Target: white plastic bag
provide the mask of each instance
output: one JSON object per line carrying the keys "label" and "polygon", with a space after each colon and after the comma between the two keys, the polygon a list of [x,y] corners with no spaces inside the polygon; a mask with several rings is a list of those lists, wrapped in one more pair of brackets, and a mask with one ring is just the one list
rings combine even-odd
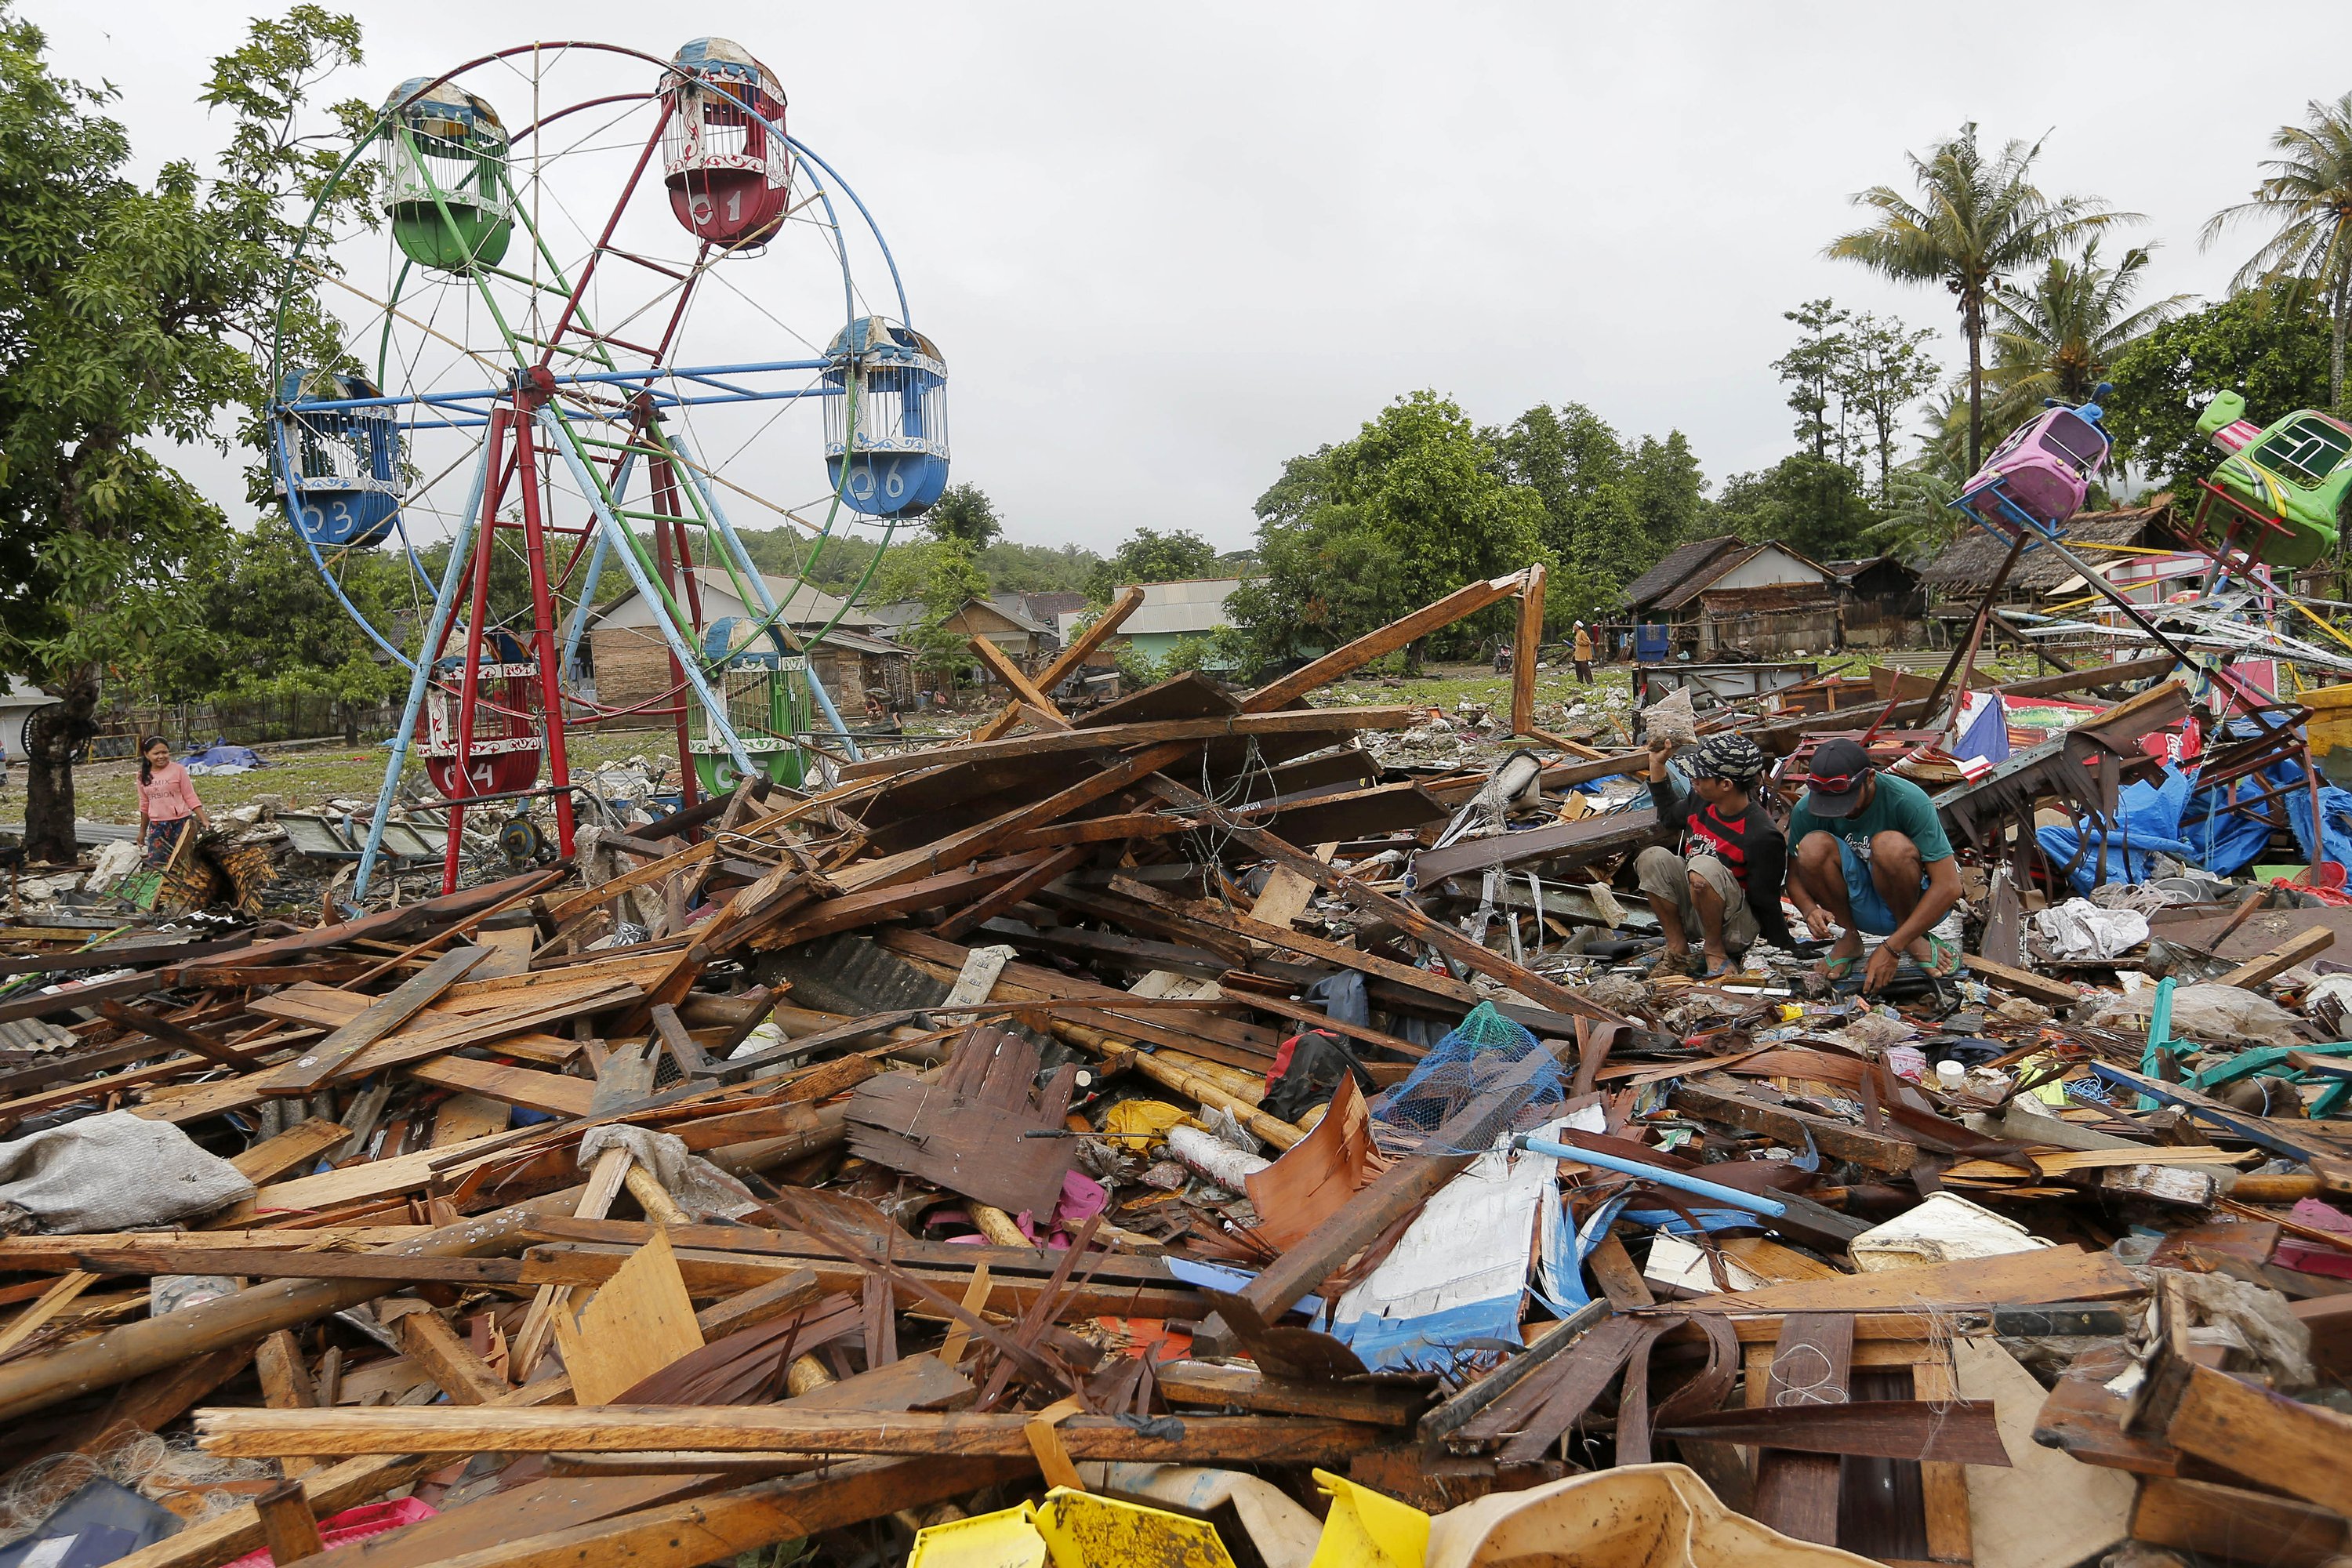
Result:
{"label": "white plastic bag", "polygon": [[2032,917],[2035,929],[2055,959],[2072,962],[2096,961],[2118,956],[2147,941],[2150,925],[2144,913],[2126,908],[2104,908],[2086,899],[2078,898],[2038,912]]}

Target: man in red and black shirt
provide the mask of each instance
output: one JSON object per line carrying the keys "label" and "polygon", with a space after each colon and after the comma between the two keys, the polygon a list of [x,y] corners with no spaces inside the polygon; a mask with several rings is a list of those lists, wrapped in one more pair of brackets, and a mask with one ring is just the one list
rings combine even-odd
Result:
{"label": "man in red and black shirt", "polygon": [[1706,958],[1703,973],[1709,978],[1730,971],[1733,959],[1762,937],[1785,949],[1794,945],[1780,900],[1785,875],[1786,840],[1751,797],[1769,763],[1759,747],[1741,735],[1718,735],[1703,742],[1693,759],[1693,795],[1681,796],[1666,769],[1672,744],[1658,738],[1650,742],[1649,784],[1662,828],[1674,829],[1675,847],[1657,845],[1643,851],[1635,863],[1641,887],[1666,937],[1666,949],[1659,965],[1660,973],[1691,973],[1691,931],[1697,931]]}

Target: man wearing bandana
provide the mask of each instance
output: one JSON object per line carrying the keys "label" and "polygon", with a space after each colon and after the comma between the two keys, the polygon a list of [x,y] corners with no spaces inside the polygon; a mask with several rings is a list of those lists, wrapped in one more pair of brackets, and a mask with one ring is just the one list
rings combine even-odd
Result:
{"label": "man wearing bandana", "polygon": [[1759,748],[1742,735],[1717,735],[1701,743],[1692,761],[1693,794],[1682,796],[1666,769],[1672,744],[1658,738],[1650,742],[1649,784],[1661,826],[1675,829],[1675,848],[1659,844],[1644,850],[1635,863],[1641,889],[1666,936],[1666,948],[1657,966],[1659,973],[1694,973],[1691,942],[1695,932],[1705,956],[1697,972],[1711,979],[1732,971],[1734,960],[1761,937],[1783,948],[1794,946],[1780,903],[1786,842],[1752,797],[1769,764]]}

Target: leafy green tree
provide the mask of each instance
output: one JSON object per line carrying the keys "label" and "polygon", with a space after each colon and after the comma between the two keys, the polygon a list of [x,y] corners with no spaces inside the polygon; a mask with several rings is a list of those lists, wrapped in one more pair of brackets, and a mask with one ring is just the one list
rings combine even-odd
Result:
{"label": "leafy green tree", "polygon": [[[227,700],[292,696],[323,697],[334,702],[346,743],[360,742],[360,714],[404,692],[408,673],[379,650],[339,605],[282,515],[266,515],[249,535],[235,536],[208,561],[189,563],[192,574],[202,572],[208,657],[186,672],[194,689],[178,694]],[[355,556],[342,586],[378,627],[393,626],[415,612],[404,591],[405,563],[385,552],[367,552]]]}
{"label": "leafy green tree", "polygon": [[1851,468],[1798,451],[1765,471],[1733,476],[1726,481],[1716,506],[1717,525],[1752,542],[1777,541],[1816,561],[1853,557],[1863,552],[1865,532],[1878,519],[1864,493],[1862,478]]}
{"label": "leafy green tree", "polygon": [[[126,174],[131,149],[121,127],[102,112],[112,89],[87,88],[52,73],[40,30],[0,8],[0,447],[8,460],[0,486],[0,558],[30,566],[0,588],[0,664],[61,696],[36,722],[28,749],[27,847],[36,856],[68,860],[74,854],[72,757],[90,735],[108,668],[152,681],[158,662],[194,657],[206,624],[181,563],[215,547],[226,520],[152,454],[152,443],[215,441],[215,418],[242,405],[247,435],[257,429],[293,209],[318,190],[325,145],[299,133],[303,100],[324,73],[358,58],[357,25],[307,5],[250,29],[247,44],[216,62],[206,99],[233,111],[233,132],[218,179],[176,160],[143,188]],[[298,353],[315,364],[341,362],[324,311],[298,304],[289,323]]]}
{"label": "leafy green tree", "polygon": [[968,650],[968,636],[946,626],[970,600],[987,596],[988,582],[976,564],[972,549],[961,540],[942,539],[930,545],[925,553],[919,590],[925,612],[908,635],[906,641],[917,650],[919,668],[948,677],[951,680],[976,662]]}
{"label": "leafy green tree", "polygon": [[2289,282],[2263,286],[2179,316],[2154,328],[2118,355],[2106,378],[2114,384],[2105,420],[2119,458],[2130,461],[2161,486],[2183,487],[2210,472],[2221,457],[2194,426],[2203,405],[2216,390],[2238,390],[2254,416],[2266,422],[2297,408],[2326,406],[2330,393],[2332,343],[2330,324],[2301,301],[2306,286]]}
{"label": "leafy green tree", "polygon": [[1543,404],[1522,414],[1507,429],[1482,436],[1499,458],[1503,476],[1531,493],[1541,504],[1540,535],[1543,545],[1566,571],[1581,571],[1597,578],[1622,584],[1643,569],[1656,554],[1642,512],[1628,453],[1612,427],[1584,405],[1571,403],[1557,410]]}
{"label": "leafy green tree", "polygon": [[1786,402],[1798,416],[1795,431],[1798,440],[1820,461],[1848,460],[1846,421],[1837,394],[1841,368],[1849,350],[1845,330],[1853,316],[1828,299],[1821,299],[1782,314],[1799,328],[1798,342],[1772,366],[1790,389]]}
{"label": "leafy green tree", "polygon": [[2344,406],[2347,327],[2352,321],[2352,91],[2334,102],[2309,101],[2305,123],[2279,127],[2270,143],[2281,156],[2263,162],[2268,174],[2245,202],[2222,210],[2207,222],[2200,237],[2208,247],[2227,229],[2245,223],[2268,226],[2273,233],[2233,279],[2232,288],[2243,291],[2262,283],[2294,279],[2313,285],[2310,299],[2325,312],[2330,327],[2328,406]]}
{"label": "leafy green tree", "polygon": [[1254,511],[1263,524],[1289,525],[1299,521],[1330,500],[1333,482],[1330,465],[1332,447],[1327,444],[1311,452],[1286,459],[1281,476],[1255,503]]}
{"label": "leafy green tree", "polygon": [[1944,286],[1954,295],[1967,347],[1969,406],[1969,463],[1973,472],[1984,446],[1982,340],[1997,280],[2041,263],[2109,225],[2137,219],[2138,216],[2111,212],[2096,198],[2045,195],[2032,180],[2042,144],[2012,141],[1990,158],[1979,145],[1976,124],[1970,122],[1925,157],[1908,154],[1918,199],[1915,201],[1890,186],[1879,185],[1855,195],[1853,202],[1880,215],[1874,226],[1842,236],[1824,249],[1831,258],[1854,260],[1895,281]]}
{"label": "leafy green tree", "polygon": [[979,552],[978,563],[998,591],[1041,592],[1087,592],[1101,557],[1097,552],[1074,543],[1057,546],[1030,545],[1000,539]]}
{"label": "leafy green tree", "polygon": [[957,540],[978,551],[991,545],[1003,533],[1003,524],[986,493],[976,485],[967,482],[949,486],[922,519],[925,525],[935,538]]}
{"label": "leafy green tree", "polygon": [[[1426,390],[1396,399],[1351,440],[1328,450],[1328,489],[1291,515],[1263,515],[1258,539],[1265,576],[1244,585],[1228,603],[1256,661],[1291,657],[1309,646],[1330,646],[1394,619],[1402,609],[1431,601],[1475,578],[1496,576],[1543,557],[1544,505],[1531,489],[1507,482],[1497,453],[1451,400]],[[1449,645],[1475,641],[1479,629],[1464,623],[1445,635]],[[1407,667],[1418,669],[1423,650],[1419,643],[1407,649]]]}
{"label": "leafy green tree", "polygon": [[1627,468],[1634,510],[1646,538],[1644,569],[1676,545],[1703,536],[1707,523],[1706,479],[1686,437],[1678,430],[1671,430],[1664,439],[1644,436],[1632,454]]}
{"label": "leafy green tree", "polygon": [[1851,318],[1845,331],[1846,345],[1836,372],[1837,396],[1853,432],[1851,463],[1874,462],[1877,495],[1883,502],[1888,496],[1899,422],[1906,411],[1933,389],[1940,372],[1924,348],[1934,333],[1865,311]]}
{"label": "leafy green tree", "polygon": [[1094,602],[1106,603],[1124,585],[1187,581],[1217,575],[1220,553],[1203,536],[1186,530],[1160,531],[1146,526],[1138,528],[1111,555],[1091,572],[1087,590]]}
{"label": "leafy green tree", "polygon": [[2075,258],[2052,258],[2027,289],[2004,285],[1995,296],[1994,362],[1989,378],[1998,392],[1994,428],[2004,433],[2038,413],[2046,397],[2078,405],[2086,401],[2133,342],[2187,307],[2189,295],[2172,295],[2135,308],[2134,300],[2151,256],[2147,247],[2133,247],[2114,268],[2101,265],[2095,238]]}

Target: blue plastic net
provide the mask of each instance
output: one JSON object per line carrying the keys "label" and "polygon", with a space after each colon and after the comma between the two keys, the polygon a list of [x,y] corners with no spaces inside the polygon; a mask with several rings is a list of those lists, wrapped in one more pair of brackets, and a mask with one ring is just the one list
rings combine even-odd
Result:
{"label": "blue plastic net", "polygon": [[1423,1150],[1434,1152],[1478,1152],[1484,1150],[1453,1149],[1433,1140],[1439,1128],[1499,1079],[1514,1072],[1531,1053],[1541,1053],[1545,1064],[1532,1070],[1533,1092],[1507,1130],[1520,1132],[1553,1119],[1568,1092],[1569,1077],[1559,1060],[1526,1028],[1501,1015],[1491,1003],[1481,1003],[1433,1047],[1409,1077],[1372,1103],[1374,1142],[1385,1154]]}

